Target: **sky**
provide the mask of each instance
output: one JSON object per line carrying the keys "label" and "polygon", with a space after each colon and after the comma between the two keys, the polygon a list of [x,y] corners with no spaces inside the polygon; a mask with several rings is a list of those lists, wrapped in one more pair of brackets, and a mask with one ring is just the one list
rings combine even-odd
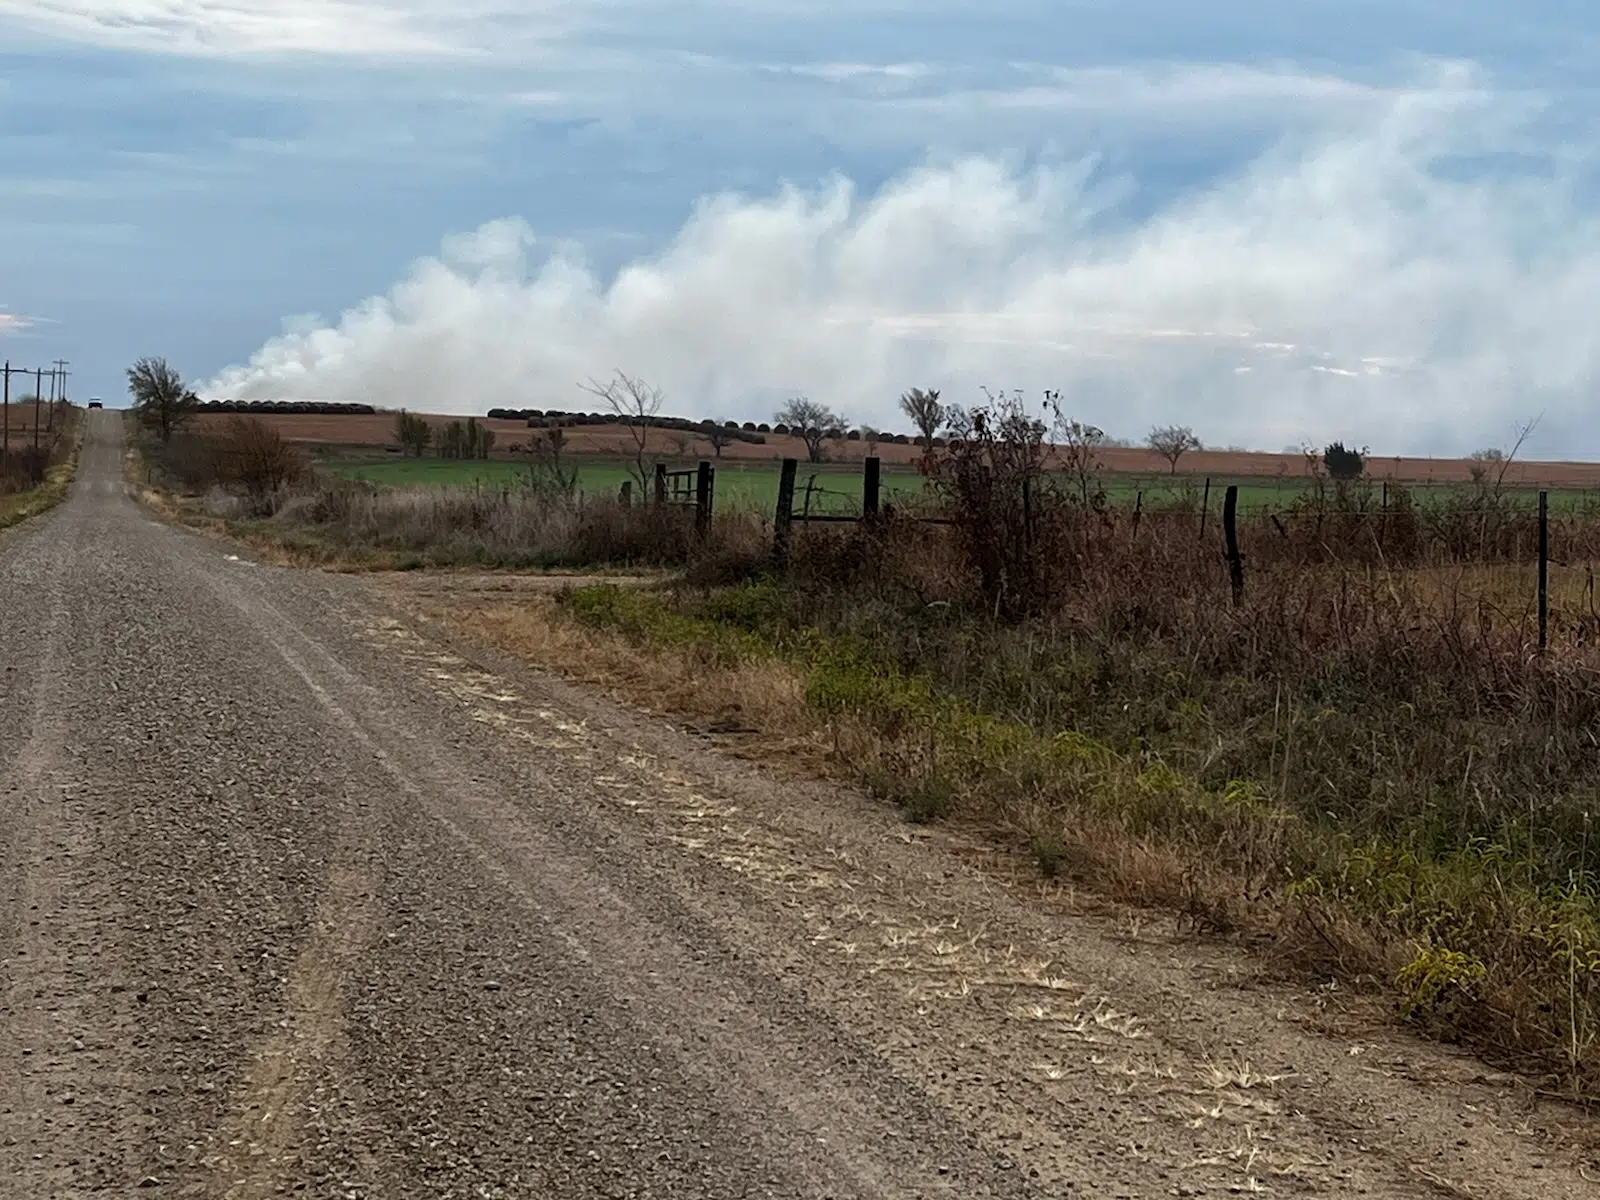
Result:
{"label": "sky", "polygon": [[1272,449],[1337,439],[1383,452],[1453,454],[1510,442],[1520,421],[1539,419],[1527,451],[1544,457],[1600,458],[1600,304],[1600,8],[1573,0],[918,0],[521,0],[0,0],[0,355],[24,367],[70,359],[74,397],[123,401],[125,367],[140,355],[163,355],[210,397],[356,400],[437,412],[480,413],[491,407],[594,408],[578,384],[622,369],[660,386],[675,414],[764,421],[796,394],[826,403],[850,421],[898,429],[896,397],[916,385],[971,405],[988,389],[1059,390],[1071,414],[1135,441],[1156,424],[1187,423],[1206,444]]}

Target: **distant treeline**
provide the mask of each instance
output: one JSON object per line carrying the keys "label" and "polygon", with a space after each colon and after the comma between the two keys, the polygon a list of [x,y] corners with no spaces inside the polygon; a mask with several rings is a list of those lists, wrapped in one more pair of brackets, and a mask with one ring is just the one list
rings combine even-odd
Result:
{"label": "distant treeline", "polygon": [[[644,423],[656,428],[702,435],[708,429],[721,429],[734,439],[764,445],[767,433],[786,437],[791,431],[787,425],[750,422],[703,420],[695,421],[679,417],[657,416],[644,419]],[[541,428],[628,424],[631,420],[614,413],[586,413],[555,410],[493,408],[486,415],[492,419],[524,422],[529,428]],[[878,439],[884,444],[921,445],[923,439],[901,434],[882,433]],[[835,429],[827,432],[829,440],[862,440],[862,431]],[[943,446],[945,439],[935,439],[935,447]]]}
{"label": "distant treeline", "polygon": [[[486,414],[492,419],[521,421],[531,428],[542,428],[629,424],[634,418],[625,418],[615,413],[588,413],[554,410],[494,408]],[[772,432],[772,426],[750,422],[741,423],[733,421],[718,422],[708,418],[700,421],[668,416],[656,416],[643,418],[643,423],[655,428],[690,433],[704,433],[707,429],[720,428],[731,438],[756,444],[765,444],[765,434]]]}
{"label": "distant treeline", "polygon": [[198,411],[210,413],[317,415],[374,415],[378,410],[371,404],[300,401],[229,401],[203,401],[198,406]]}

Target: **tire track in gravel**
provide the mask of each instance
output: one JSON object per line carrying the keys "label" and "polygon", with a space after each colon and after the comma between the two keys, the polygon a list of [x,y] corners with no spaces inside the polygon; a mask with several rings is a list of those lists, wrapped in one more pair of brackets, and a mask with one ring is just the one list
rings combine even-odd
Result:
{"label": "tire track in gravel", "polygon": [[[938,1166],[917,1165],[891,1149],[901,1135],[909,1094],[885,1104],[842,1054],[817,1053],[819,1048],[848,1039],[791,996],[789,1006],[775,1006],[753,979],[741,986],[725,971],[710,971],[701,960],[718,943],[714,930],[701,925],[692,940],[662,927],[658,913],[672,904],[667,896],[624,895],[574,848],[538,829],[496,789],[463,782],[434,746],[424,750],[395,717],[383,692],[366,683],[325,646],[296,626],[264,596],[227,580],[211,581],[219,599],[251,617],[252,625],[391,785],[441,828],[523,908],[525,917],[542,925],[613,996],[626,997],[656,1043],[674,1048],[698,1072],[694,1059],[716,1045],[715,1070],[703,1074],[707,1087],[732,1093],[814,1139],[813,1163],[790,1162],[789,1171],[814,1174],[816,1183],[863,1197],[909,1194],[932,1197],[997,1195],[982,1180],[982,1160],[951,1137]],[[228,1196],[270,1195],[268,1174],[258,1183],[237,1186]],[[282,1069],[250,1087],[281,1088]],[[774,1162],[791,1156],[776,1141],[767,1152]],[[291,1023],[313,1018],[299,1006],[290,1004]],[[768,1121],[756,1121],[750,1131],[759,1139]],[[1030,1194],[1021,1182],[1005,1195]],[[925,1109],[920,1120],[937,1123],[936,1114]],[[775,1062],[799,1068],[774,1074]],[[308,948],[320,967],[322,956],[315,944]],[[333,1007],[316,1015],[331,1022]]]}
{"label": "tire track in gravel", "polygon": [[[228,1106],[229,1119],[216,1138],[223,1150],[213,1157],[207,1194],[220,1194],[228,1200],[253,1200],[280,1194],[293,1185],[298,1156],[290,1152],[307,1131],[307,1116],[318,1082],[341,1069],[349,1054],[345,1031],[347,982],[359,957],[376,934],[380,919],[376,900],[382,871],[372,852],[374,824],[370,805],[345,797],[335,831],[325,889],[313,917],[311,935],[288,970],[276,1032],[246,1053],[251,1065]],[[286,643],[287,623],[276,610],[228,585],[230,580],[206,579],[218,599],[243,614],[329,718],[366,750],[374,749],[357,722],[317,678],[309,664]],[[367,1158],[363,1148],[357,1148],[357,1159]]]}

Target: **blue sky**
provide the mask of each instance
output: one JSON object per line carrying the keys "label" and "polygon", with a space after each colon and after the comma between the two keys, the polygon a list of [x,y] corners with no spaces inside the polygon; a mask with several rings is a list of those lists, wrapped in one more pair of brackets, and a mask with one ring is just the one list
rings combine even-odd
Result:
{"label": "blue sky", "polygon": [[1457,452],[1506,440],[1515,421],[1543,412],[1535,450],[1600,457],[1591,398],[1600,379],[1600,210],[1594,185],[1600,16],[1578,2],[1117,2],[638,3],[633,0],[385,0],[0,0],[0,352],[21,363],[71,358],[77,395],[121,396],[123,366],[140,354],[163,354],[214,394],[355,399],[466,413],[498,404],[576,406],[576,381],[620,367],[662,383],[676,412],[758,419],[792,391],[827,401],[861,422],[892,423],[894,395],[915,383],[971,400],[979,387],[1063,388],[1084,417],[1135,438],[1155,422],[1188,421],[1206,441],[1269,447],[1334,436],[1396,451]]}

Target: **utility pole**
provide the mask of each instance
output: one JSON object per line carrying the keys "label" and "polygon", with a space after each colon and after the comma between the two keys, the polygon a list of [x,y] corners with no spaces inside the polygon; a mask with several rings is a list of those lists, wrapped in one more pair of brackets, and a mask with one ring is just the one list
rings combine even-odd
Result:
{"label": "utility pole", "polygon": [[11,372],[10,360],[6,360],[3,369],[4,383],[3,400],[0,404],[0,460],[9,452],[9,383]]}
{"label": "utility pole", "polygon": [[40,430],[39,425],[43,372],[42,368],[35,368],[36,383],[34,394],[35,407],[34,416],[34,449],[38,451]]}
{"label": "utility pole", "polygon": [[52,372],[52,391],[47,432],[53,433],[55,416],[58,406],[66,404],[67,398],[68,360],[57,359]]}

